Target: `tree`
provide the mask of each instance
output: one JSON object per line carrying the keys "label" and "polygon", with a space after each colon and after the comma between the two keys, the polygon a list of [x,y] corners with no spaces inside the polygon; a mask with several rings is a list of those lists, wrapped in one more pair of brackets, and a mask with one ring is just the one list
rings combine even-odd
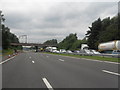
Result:
{"label": "tree", "polygon": [[[10,43],[19,43],[19,41],[16,35],[10,32],[10,28],[5,26],[4,24],[0,25],[2,26],[2,48],[5,49],[11,48]],[[4,19],[2,15],[2,20],[5,21],[5,17]],[[12,48],[13,48],[13,47],[12,46]]]}
{"label": "tree", "polygon": [[102,23],[100,18],[97,18],[99,19],[93,22],[91,27],[88,28],[91,30],[87,31],[87,34],[86,34],[88,38],[88,42],[87,42],[90,48],[95,49],[97,49],[98,42],[97,42],[99,38],[99,32],[100,32],[102,27]]}
{"label": "tree", "polygon": [[[116,40],[120,40],[120,36],[118,35],[120,32],[119,28],[118,30],[119,25],[118,25],[120,21],[118,23],[118,20],[119,16],[115,16],[117,17],[113,17],[110,22],[110,24],[106,26],[106,30],[105,28],[104,31],[103,30],[99,36],[99,43],[104,42]],[[103,23],[103,25],[104,25],[104,24]]]}
{"label": "tree", "polygon": [[77,34],[76,33],[74,34],[72,33],[67,36],[66,37],[66,38],[61,41],[58,45],[59,50],[60,49],[73,50],[71,51],[78,50],[81,48],[81,44],[86,43],[87,43],[87,42],[86,38],[84,38],[81,40],[80,41],[77,37]]}
{"label": "tree", "polygon": [[77,49],[80,49],[81,47],[82,40],[76,40],[73,44],[71,48],[72,51],[73,49],[73,51]]}
{"label": "tree", "polygon": [[51,39],[53,40],[48,40],[43,43],[43,44],[52,45],[57,45],[57,40],[55,39]]}
{"label": "tree", "polygon": [[68,36],[64,39],[58,44],[59,49],[60,49],[73,50],[71,49],[76,47],[72,45],[77,41],[77,34],[71,34],[73,33],[69,34],[69,36]]}
{"label": "tree", "polygon": [[86,36],[88,37],[88,41],[87,42],[90,47],[90,48],[95,49],[97,49],[99,43],[111,41],[116,40],[120,40],[120,34],[119,36],[120,32],[120,16],[118,13],[118,15],[113,17],[113,18],[110,19],[110,17],[108,17],[102,20],[102,22],[99,18],[98,20],[93,22],[92,25],[93,26],[88,28],[91,30],[88,30]]}

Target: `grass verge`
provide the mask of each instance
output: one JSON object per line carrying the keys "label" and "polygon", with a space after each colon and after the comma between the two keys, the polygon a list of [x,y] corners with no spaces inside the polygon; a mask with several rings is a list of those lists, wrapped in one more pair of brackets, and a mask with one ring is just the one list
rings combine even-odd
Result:
{"label": "grass verge", "polygon": [[2,54],[3,56],[10,55],[14,53],[14,50],[10,49],[6,49],[8,50],[2,50]]}
{"label": "grass verge", "polygon": [[120,62],[120,58],[116,58],[108,57],[96,56],[84,56],[76,55],[68,54],[64,54],[54,53],[46,52],[44,53],[50,54],[59,55],[68,56],[80,58],[83,58],[96,60],[107,61],[116,62]]}

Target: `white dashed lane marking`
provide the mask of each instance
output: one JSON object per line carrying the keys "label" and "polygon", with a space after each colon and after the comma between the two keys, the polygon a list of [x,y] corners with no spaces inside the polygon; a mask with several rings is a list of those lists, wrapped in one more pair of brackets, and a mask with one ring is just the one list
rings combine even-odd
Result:
{"label": "white dashed lane marking", "polygon": [[35,61],[32,61],[32,63],[35,63]]}
{"label": "white dashed lane marking", "polygon": [[43,81],[49,90],[54,90],[52,86],[50,84],[46,78],[42,78]]}
{"label": "white dashed lane marking", "polygon": [[65,61],[63,59],[59,59],[61,61]]}

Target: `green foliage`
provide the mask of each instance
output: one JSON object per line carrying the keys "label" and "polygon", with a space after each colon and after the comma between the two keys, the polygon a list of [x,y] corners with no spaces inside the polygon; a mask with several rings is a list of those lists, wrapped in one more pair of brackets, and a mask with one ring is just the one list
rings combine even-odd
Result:
{"label": "green foliage", "polygon": [[45,42],[44,43],[44,44],[49,45],[57,45],[57,40],[55,39],[51,39],[53,40],[48,40]]}
{"label": "green foliage", "polygon": [[98,42],[97,42],[99,38],[99,32],[101,31],[102,25],[101,26],[102,23],[100,17],[99,19],[94,22],[93,22],[91,27],[88,28],[91,30],[88,31],[86,35],[89,35],[87,36],[88,38],[88,45],[91,47],[89,48],[96,49],[97,49]]}
{"label": "green foliage", "polygon": [[75,50],[80,49],[82,43],[85,43],[87,41],[85,39],[81,40],[78,40],[77,38],[77,34],[72,34],[72,33],[64,39],[63,38],[63,42],[62,40],[58,45],[59,50],[60,49],[73,50],[71,51]]}
{"label": "green foliage", "polygon": [[77,41],[77,37],[76,34],[71,34],[65,38],[62,42],[60,42],[58,46],[59,48],[68,50],[71,49],[72,45]]}
{"label": "green foliage", "polygon": [[19,40],[18,39],[15,35],[11,33],[9,28],[4,26],[3,24],[2,27],[3,25],[2,30],[2,45],[3,49],[7,49],[11,47],[10,44],[11,43],[19,43]]}
{"label": "green foliage", "polygon": [[[16,47],[14,47],[10,46],[10,43],[19,43],[19,41],[17,37],[17,36],[10,32],[10,29],[4,25],[2,25],[2,48],[5,49],[14,48],[18,48]],[[19,46],[18,46],[19,49],[21,47]],[[4,20],[5,20],[5,19],[4,18]]]}
{"label": "green foliage", "polygon": [[2,49],[2,54],[3,56],[10,55],[14,53],[14,50],[12,49],[4,49],[3,51]]}
{"label": "green foliage", "polygon": [[94,56],[86,56],[80,55],[66,54],[62,53],[62,54],[57,53],[53,53],[47,52],[47,54],[51,54],[58,55],[67,56],[79,58],[89,59],[96,60],[107,61],[116,62],[120,62],[120,59],[112,57],[108,57]]}
{"label": "green foliage", "polygon": [[100,18],[97,20],[93,22],[91,27],[88,28],[91,30],[88,30],[86,36],[88,37],[88,41],[87,42],[90,48],[94,49],[98,49],[98,44],[104,42],[116,40],[120,40],[120,35],[118,35],[120,32],[120,27],[119,29],[120,25],[120,16],[118,16],[120,15],[116,16],[111,19],[109,18],[111,17],[106,18],[101,21]]}

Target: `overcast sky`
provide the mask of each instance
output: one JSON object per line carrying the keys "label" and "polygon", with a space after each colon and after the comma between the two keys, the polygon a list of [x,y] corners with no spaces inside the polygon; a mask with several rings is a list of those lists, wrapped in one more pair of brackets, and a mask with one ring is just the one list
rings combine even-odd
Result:
{"label": "overcast sky", "polygon": [[0,0],[0,8],[3,12],[5,16],[6,20],[5,24],[10,28],[12,33],[16,34],[18,36],[23,35],[27,35],[28,37],[28,42],[31,42],[42,43],[47,40],[53,39],[57,39],[59,41],[63,40],[63,39],[71,33],[77,33],[77,35],[79,39],[83,39],[85,36],[87,30],[89,30],[88,28],[92,23],[94,21],[100,17],[102,19],[107,17],[111,17],[111,18],[116,15],[117,15],[118,9],[118,0],[103,0],[100,2],[97,1],[99,0],[91,0],[82,2],[79,0],[68,2],[68,0],[56,1],[51,0],[51,2],[47,0],[43,0],[45,1],[43,2],[39,0]]}

